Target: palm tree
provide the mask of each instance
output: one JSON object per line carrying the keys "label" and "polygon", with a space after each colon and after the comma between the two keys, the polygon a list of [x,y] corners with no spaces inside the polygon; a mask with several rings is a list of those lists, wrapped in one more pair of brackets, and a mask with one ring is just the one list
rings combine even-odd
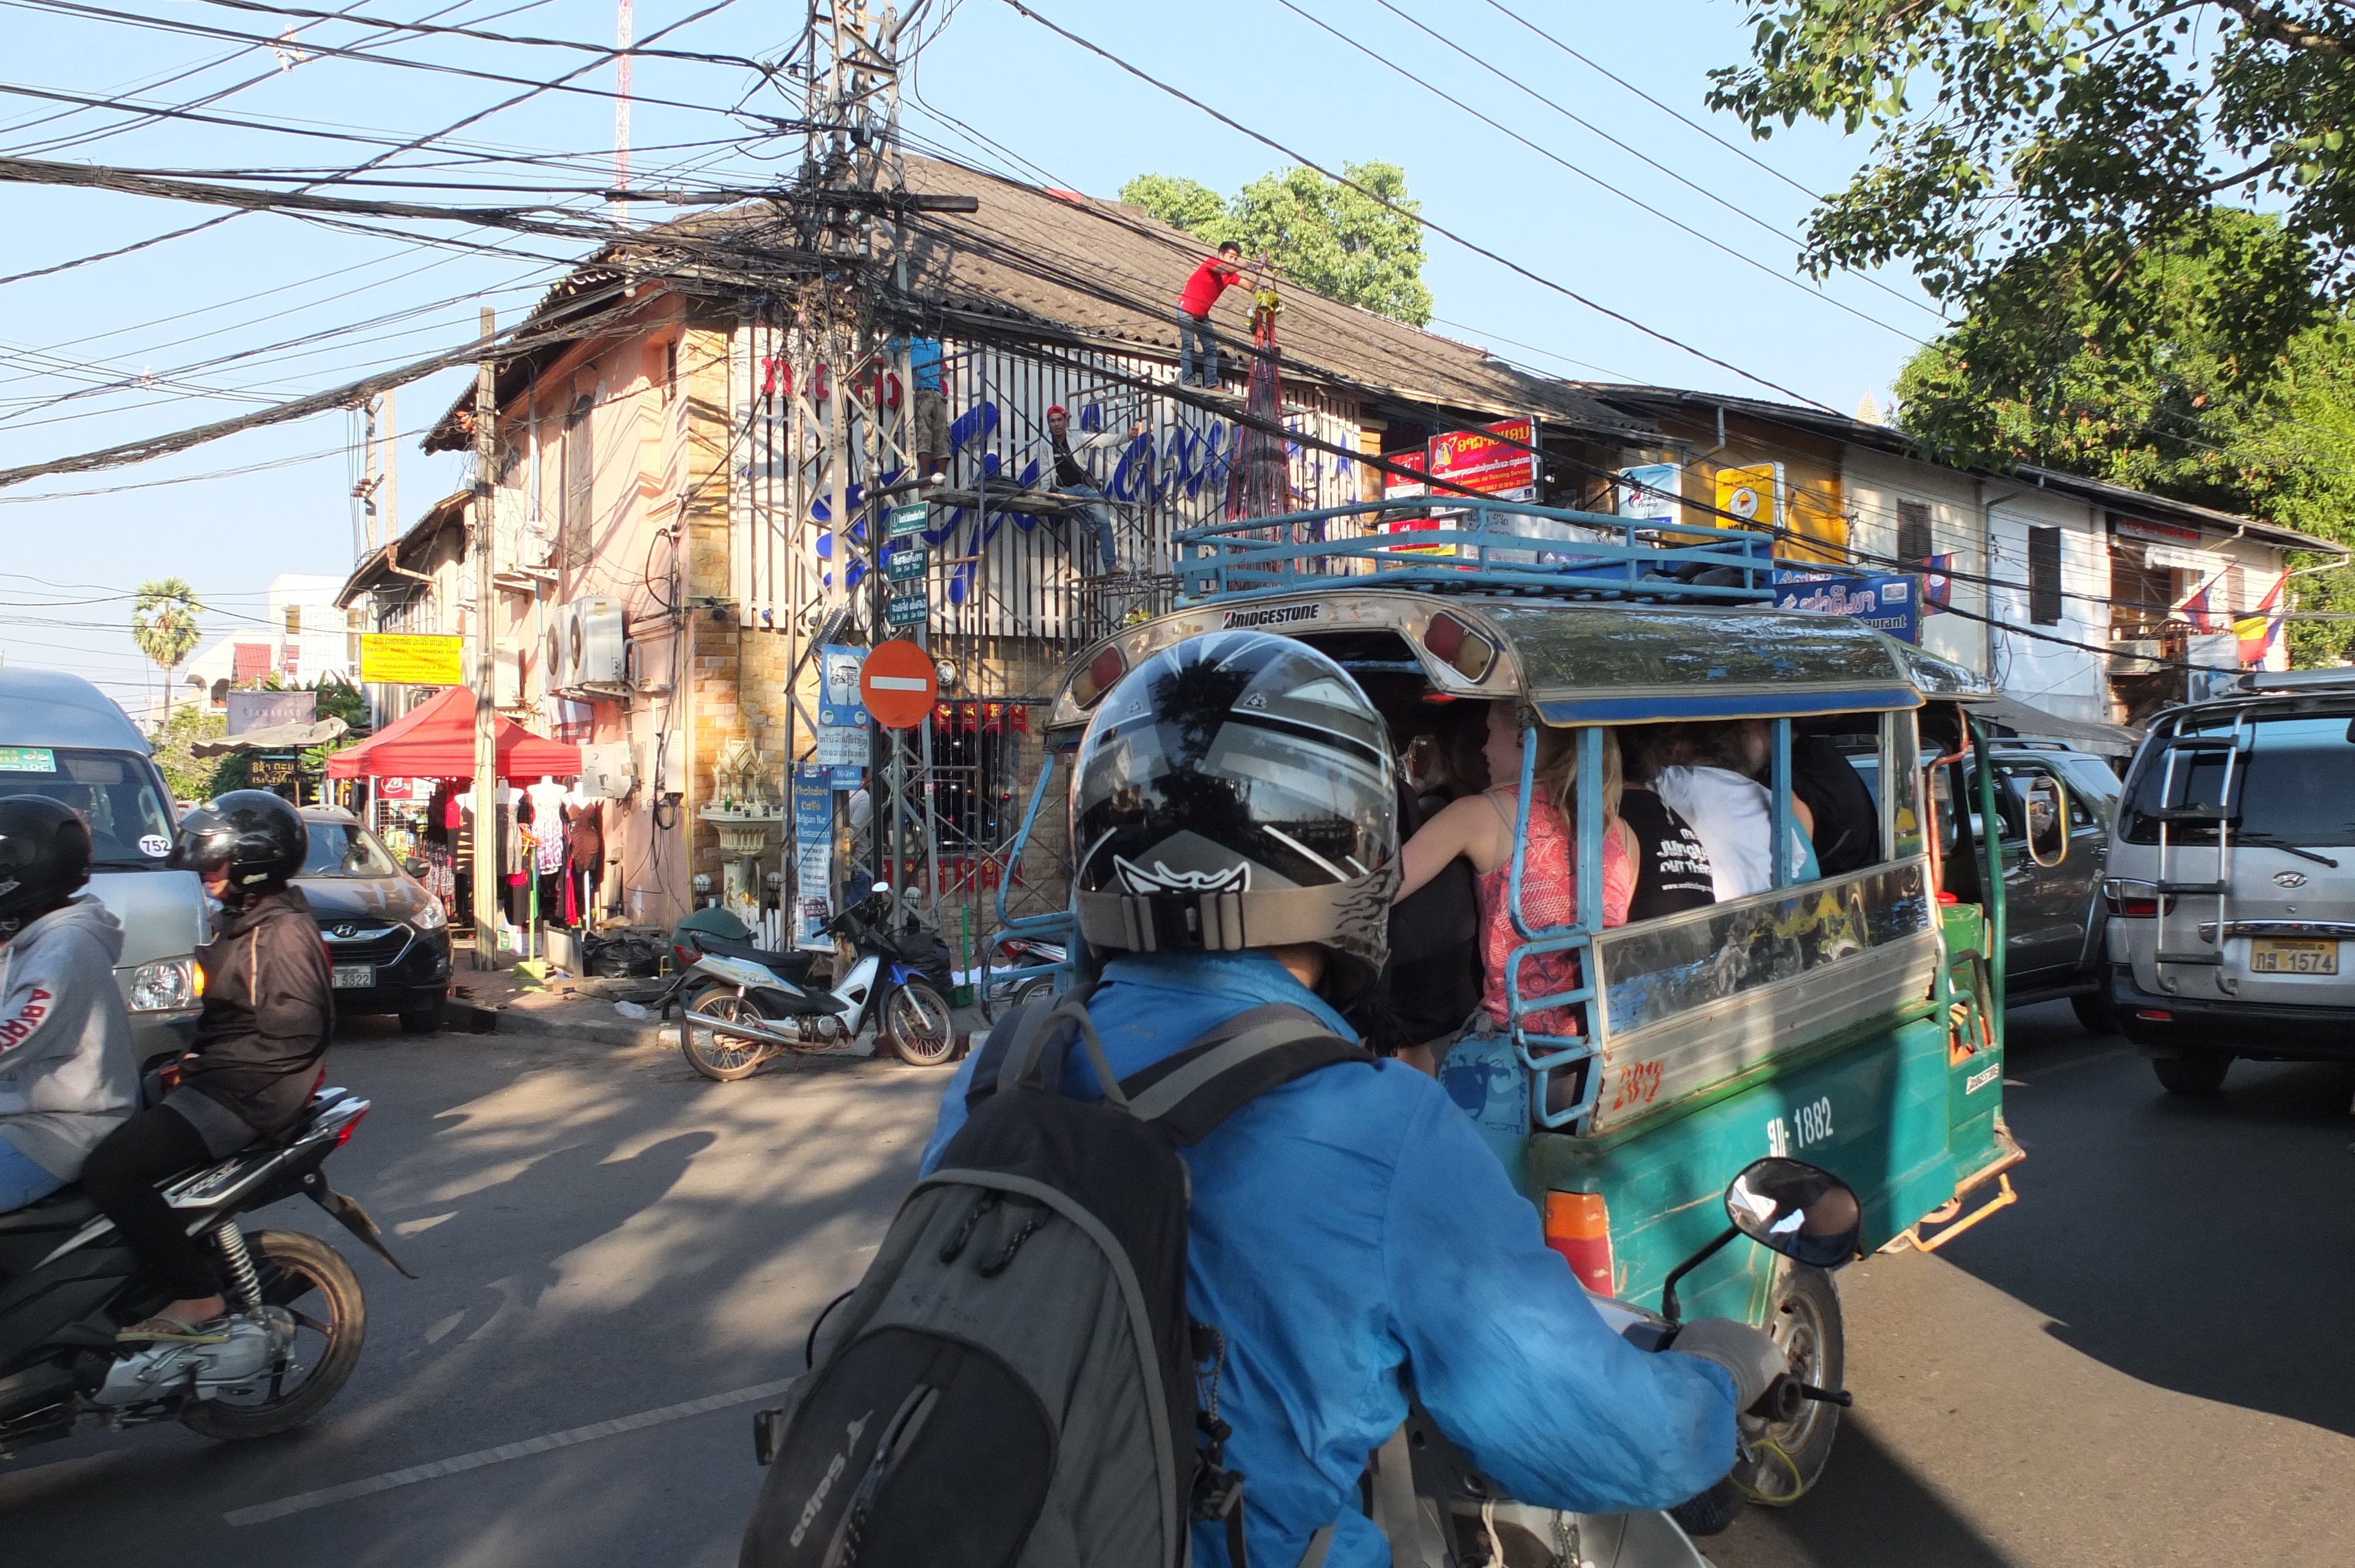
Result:
{"label": "palm tree", "polygon": [[144,582],[136,595],[131,629],[138,649],[165,671],[165,720],[169,723],[172,699],[172,672],[193,652],[201,636],[197,618],[206,609],[186,580],[176,577]]}

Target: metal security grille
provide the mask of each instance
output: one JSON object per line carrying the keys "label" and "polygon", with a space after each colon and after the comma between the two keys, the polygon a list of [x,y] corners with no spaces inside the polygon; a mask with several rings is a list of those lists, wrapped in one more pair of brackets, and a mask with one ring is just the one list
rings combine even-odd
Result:
{"label": "metal security grille", "polygon": [[2030,620],[2037,625],[2056,625],[2062,620],[2062,530],[2057,527],[2030,527],[2028,531],[2028,553]]}

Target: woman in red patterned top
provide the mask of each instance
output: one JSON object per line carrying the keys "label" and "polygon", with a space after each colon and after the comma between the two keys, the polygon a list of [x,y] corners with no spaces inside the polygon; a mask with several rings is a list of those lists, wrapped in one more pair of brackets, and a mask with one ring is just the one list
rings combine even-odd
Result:
{"label": "woman in red patterned top", "polygon": [[[1513,924],[1510,890],[1521,747],[1515,705],[1497,702],[1489,707],[1487,740],[1484,751],[1491,779],[1507,780],[1443,808],[1402,847],[1401,898],[1419,888],[1458,854],[1468,859],[1478,876],[1484,987],[1478,1026],[1487,1033],[1504,1033],[1511,1020],[1505,982],[1507,959],[1523,942]],[[1522,882],[1522,915],[1531,930],[1571,925],[1576,911],[1575,851],[1571,831],[1577,768],[1575,731],[1538,726],[1537,800],[1532,802]],[[1636,873],[1635,834],[1618,814],[1621,779],[1618,745],[1605,729],[1602,788],[1605,826],[1603,875],[1603,924],[1607,927],[1625,924]],[[1581,982],[1574,953],[1542,953],[1521,962],[1517,985],[1523,997],[1541,997],[1572,990]],[[1531,1034],[1577,1034],[1575,1010],[1565,1008],[1528,1015],[1523,1025]]]}

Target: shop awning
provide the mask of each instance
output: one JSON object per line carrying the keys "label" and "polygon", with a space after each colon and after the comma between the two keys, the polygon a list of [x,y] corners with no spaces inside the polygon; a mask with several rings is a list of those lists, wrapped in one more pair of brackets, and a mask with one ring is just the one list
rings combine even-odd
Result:
{"label": "shop awning", "polygon": [[2133,756],[2143,737],[2143,731],[2130,727],[2064,718],[2007,696],[1974,706],[1974,715],[1991,724],[1998,735],[2063,741],[2079,749],[2099,755],[2123,758]]}
{"label": "shop awning", "polygon": [[195,757],[208,758],[250,751],[282,751],[304,749],[328,744],[346,735],[349,727],[342,718],[332,716],[314,722],[296,722],[248,730],[234,736],[196,743],[190,748]]}
{"label": "shop awning", "polygon": [[[380,730],[369,739],[330,757],[325,768],[328,778],[410,778],[452,779],[472,778],[474,768],[474,697],[470,689],[454,686]],[[502,715],[496,720],[497,772],[500,777],[574,777],[581,768],[579,747],[536,736]]]}

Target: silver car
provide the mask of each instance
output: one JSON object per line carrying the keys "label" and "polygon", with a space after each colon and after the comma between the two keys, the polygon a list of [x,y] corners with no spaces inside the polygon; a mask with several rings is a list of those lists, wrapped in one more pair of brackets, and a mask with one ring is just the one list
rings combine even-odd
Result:
{"label": "silver car", "polygon": [[80,813],[91,830],[94,891],[124,927],[124,947],[114,976],[131,1011],[134,1048],[141,1062],[178,1050],[193,1039],[201,995],[193,950],[209,933],[203,889],[193,873],[165,868],[176,823],[171,797],[145,741],[119,706],[86,680],[67,673],[0,667],[0,795],[37,794],[59,799]]}
{"label": "silver car", "polygon": [[2151,1059],[2163,1086],[2177,1094],[2214,1093],[2235,1056],[2271,1060],[2355,1058],[2355,672],[2333,670],[2246,677],[2242,694],[2171,710],[2156,720],[2127,776],[2104,884],[2111,999],[2124,1033]]}

